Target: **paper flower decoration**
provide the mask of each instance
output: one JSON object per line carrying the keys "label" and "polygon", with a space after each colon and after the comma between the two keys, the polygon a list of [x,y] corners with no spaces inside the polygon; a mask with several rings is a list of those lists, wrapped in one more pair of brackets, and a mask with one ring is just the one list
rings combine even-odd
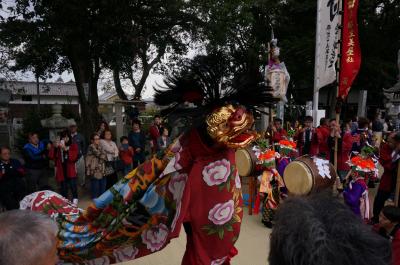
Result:
{"label": "paper flower decoration", "polygon": [[275,160],[278,156],[279,158],[279,154],[272,150],[268,150],[264,152],[261,152],[258,157],[259,161],[262,166],[267,168],[271,168],[275,167]]}
{"label": "paper flower decoration", "polygon": [[347,163],[352,167],[353,170],[362,172],[369,173],[376,172],[377,170],[376,164],[374,160],[370,157],[366,157],[359,155],[356,156],[350,159],[351,160]]}

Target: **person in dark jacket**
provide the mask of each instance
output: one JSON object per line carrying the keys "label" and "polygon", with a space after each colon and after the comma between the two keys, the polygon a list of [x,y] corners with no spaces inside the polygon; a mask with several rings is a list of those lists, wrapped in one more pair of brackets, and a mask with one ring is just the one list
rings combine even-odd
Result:
{"label": "person in dark jacket", "polygon": [[316,130],[312,127],[313,119],[311,116],[306,116],[304,120],[304,127],[299,130],[294,137],[297,142],[297,145],[299,150],[299,154],[302,155],[316,155],[318,149],[317,145],[312,142],[317,142],[312,140],[317,137],[315,136]]}
{"label": "person in dark jacket", "polygon": [[391,205],[389,206],[385,206],[379,216],[379,226],[378,224],[379,233],[391,241],[392,249],[392,265],[400,265],[400,208]]}
{"label": "person in dark jacket", "polygon": [[358,129],[354,132],[352,132],[353,140],[352,151],[358,152],[360,153],[363,147],[367,145],[373,145],[373,139],[372,135],[369,131],[369,120],[365,118],[361,117],[360,117],[358,121]]}
{"label": "person in dark jacket", "polygon": [[69,132],[72,138],[72,142],[78,145],[78,160],[76,164],[78,179],[80,179],[80,182],[81,186],[84,186],[86,181],[85,176],[85,169],[84,156],[86,155],[87,147],[86,141],[83,135],[78,132],[78,128],[75,122],[74,120],[73,123],[70,124],[69,128]]}
{"label": "person in dark jacket", "polygon": [[46,178],[46,170],[48,167],[48,163],[47,152],[49,148],[44,141],[40,141],[37,133],[29,133],[28,138],[29,142],[23,147],[23,151],[25,163],[25,167],[27,172],[27,177],[28,189],[31,193],[37,191],[40,185],[38,184]]}
{"label": "person in dark jacket", "polygon": [[21,163],[17,159],[12,159],[10,155],[10,148],[3,146],[5,147],[0,147],[0,203],[5,209],[10,210],[19,208],[19,201],[23,199],[23,197],[27,195],[27,190],[26,183],[24,179],[25,171]]}
{"label": "person in dark jacket", "polygon": [[168,129],[164,127],[161,136],[158,137],[157,142],[157,151],[164,151],[172,142],[171,143],[171,138],[169,137],[169,133]]}
{"label": "person in dark jacket", "polygon": [[136,168],[137,166],[145,161],[145,148],[146,138],[143,132],[141,132],[141,124],[139,120],[134,120],[133,123],[132,131],[129,133],[128,137],[129,141],[129,145],[134,148],[133,164],[133,168]]}

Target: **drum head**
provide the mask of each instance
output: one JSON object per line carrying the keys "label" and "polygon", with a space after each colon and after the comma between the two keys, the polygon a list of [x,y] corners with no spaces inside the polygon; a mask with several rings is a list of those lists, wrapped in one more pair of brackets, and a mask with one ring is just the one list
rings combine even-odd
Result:
{"label": "drum head", "polygon": [[305,195],[309,194],[312,189],[313,185],[313,180],[312,173],[309,167],[304,163],[300,161],[294,161],[289,163],[286,168],[284,172],[284,176],[283,176],[285,184],[288,190],[291,194],[298,195]]}
{"label": "drum head", "polygon": [[235,154],[235,157],[237,169],[240,176],[245,177],[249,176],[251,174],[252,170],[252,160],[250,155],[246,149],[238,149]]}

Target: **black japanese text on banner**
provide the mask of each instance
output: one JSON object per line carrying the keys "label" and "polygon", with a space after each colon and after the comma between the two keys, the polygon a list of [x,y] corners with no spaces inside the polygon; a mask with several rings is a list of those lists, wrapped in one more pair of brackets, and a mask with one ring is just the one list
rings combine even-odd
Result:
{"label": "black japanese text on banner", "polygon": [[316,41],[315,66],[315,85],[314,89],[318,91],[322,87],[328,85],[336,80],[336,73],[335,66],[338,56],[338,42],[340,34],[340,27],[339,29],[340,19],[339,12],[340,8],[340,4],[339,0],[318,0],[317,24]]}

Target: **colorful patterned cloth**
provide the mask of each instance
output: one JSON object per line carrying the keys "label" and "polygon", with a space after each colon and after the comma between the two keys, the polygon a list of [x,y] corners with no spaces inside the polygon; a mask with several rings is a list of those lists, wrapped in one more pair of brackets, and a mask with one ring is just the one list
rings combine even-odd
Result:
{"label": "colorful patterned cloth", "polygon": [[277,170],[274,168],[269,170],[265,170],[262,175],[260,188],[260,192],[265,194],[265,195],[262,207],[262,223],[272,223],[275,213],[280,203],[280,201],[286,197],[286,194],[282,191],[285,187],[283,180]]}
{"label": "colorful patterned cloth", "polygon": [[178,237],[183,223],[187,234],[187,248],[182,263],[186,265],[203,264],[220,265],[229,263],[230,257],[236,254],[234,244],[239,234],[242,215],[242,200],[240,179],[236,169],[234,151],[226,148],[220,149],[211,148],[203,144],[196,130],[192,130],[174,143],[162,158],[156,156],[138,167],[98,198],[84,211],[73,206],[68,200],[53,192],[43,191],[29,195],[21,203],[21,208],[47,213],[57,221],[60,229],[58,246],[60,258],[65,262],[80,264],[111,264],[130,260],[156,252],[165,247],[172,238]]}
{"label": "colorful patterned cloth", "polygon": [[349,183],[349,186],[344,190],[343,195],[345,202],[355,214],[359,216],[365,220],[369,220],[369,214],[370,210],[368,192],[368,188],[364,177],[359,177]]}

